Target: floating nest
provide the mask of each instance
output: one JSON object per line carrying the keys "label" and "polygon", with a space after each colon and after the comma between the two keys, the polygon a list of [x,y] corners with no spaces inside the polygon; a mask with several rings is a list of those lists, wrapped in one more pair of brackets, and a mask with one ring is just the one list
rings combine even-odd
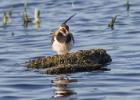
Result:
{"label": "floating nest", "polygon": [[70,53],[66,55],[57,55],[45,57],[41,57],[31,60],[26,63],[27,68],[32,69],[41,69],[43,73],[50,74],[64,74],[69,73],[82,72],[86,72],[99,70],[104,71],[111,70],[104,66],[107,64],[111,62],[112,60],[109,54],[106,53],[106,50],[102,49],[92,49],[90,50],[80,50],[74,53]]}

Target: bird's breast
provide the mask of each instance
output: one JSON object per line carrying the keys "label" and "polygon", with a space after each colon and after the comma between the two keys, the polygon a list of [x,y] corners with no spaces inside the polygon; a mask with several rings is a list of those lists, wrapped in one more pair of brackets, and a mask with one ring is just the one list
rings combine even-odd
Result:
{"label": "bird's breast", "polygon": [[61,33],[59,33],[56,37],[57,41],[61,43],[67,43],[71,42],[72,38],[72,35],[70,34],[64,35]]}

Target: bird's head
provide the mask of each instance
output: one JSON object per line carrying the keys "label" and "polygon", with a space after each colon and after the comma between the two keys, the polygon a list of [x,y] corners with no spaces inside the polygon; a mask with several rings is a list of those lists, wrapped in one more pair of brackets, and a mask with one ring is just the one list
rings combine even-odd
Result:
{"label": "bird's head", "polygon": [[59,28],[59,32],[66,34],[70,33],[69,32],[69,26],[65,24],[61,24],[61,26]]}
{"label": "bird's head", "polygon": [[67,24],[67,23],[70,19],[76,15],[76,13],[74,14],[64,21],[59,27],[57,31],[53,33],[53,37],[54,35],[58,40],[62,41],[66,41],[67,40],[67,36],[68,38],[70,34],[69,27]]}
{"label": "bird's head", "polygon": [[64,33],[66,36],[69,32],[69,25],[68,27],[67,23],[70,19],[76,15],[76,13],[74,14],[64,21],[60,26],[58,30],[60,31],[58,32]]}

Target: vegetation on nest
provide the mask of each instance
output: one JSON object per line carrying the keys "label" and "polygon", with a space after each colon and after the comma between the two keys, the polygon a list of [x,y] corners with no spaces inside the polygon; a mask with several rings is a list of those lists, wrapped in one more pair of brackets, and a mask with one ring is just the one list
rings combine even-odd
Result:
{"label": "vegetation on nest", "polygon": [[111,62],[111,58],[110,55],[108,55],[104,49],[92,49],[90,50],[80,50],[74,53],[70,53],[66,55],[57,55],[45,57],[40,57],[30,61],[26,63],[27,68],[31,69],[34,68],[39,69],[43,69],[43,71],[41,72],[48,74],[60,74],[69,73],[80,72],[91,71],[98,70],[102,70],[104,71],[109,69],[103,66],[108,63]]}

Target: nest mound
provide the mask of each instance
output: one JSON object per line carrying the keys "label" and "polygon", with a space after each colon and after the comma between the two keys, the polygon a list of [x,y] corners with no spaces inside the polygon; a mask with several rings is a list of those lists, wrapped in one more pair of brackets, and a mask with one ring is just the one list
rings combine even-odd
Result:
{"label": "nest mound", "polygon": [[108,68],[104,67],[104,65],[110,63],[112,60],[109,54],[106,53],[106,50],[102,49],[92,49],[88,50],[80,50],[74,53],[70,53],[66,55],[57,55],[45,57],[41,57],[31,60],[26,64],[27,68],[31,68],[30,69],[34,68],[39,69],[43,69],[43,73],[50,74],[62,74],[78,72],[84,72],[98,70],[102,70],[104,71],[109,70]]}

